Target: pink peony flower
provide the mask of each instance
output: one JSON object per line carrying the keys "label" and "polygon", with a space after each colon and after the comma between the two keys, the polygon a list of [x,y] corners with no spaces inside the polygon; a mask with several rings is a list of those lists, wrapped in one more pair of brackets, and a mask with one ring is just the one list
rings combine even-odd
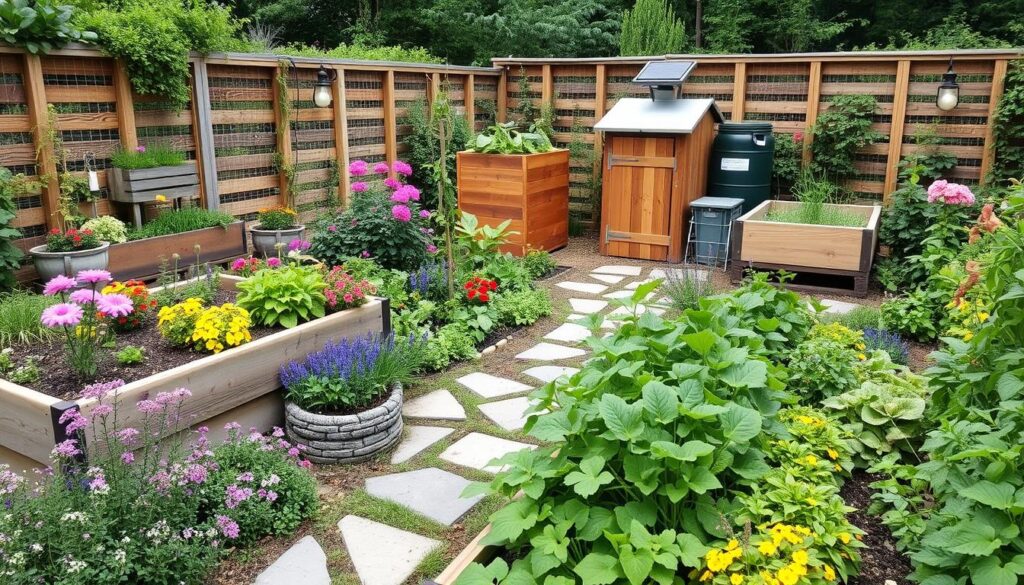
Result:
{"label": "pink peony flower", "polygon": [[411,185],[404,185],[399,189],[395,192],[395,196],[400,194],[408,200],[418,201],[420,198],[420,191],[415,187]]}
{"label": "pink peony flower", "polygon": [[393,170],[397,173],[406,176],[410,176],[413,171],[412,167],[407,163],[403,161],[395,161],[393,165]]}
{"label": "pink peony flower", "polygon": [[47,282],[43,290],[43,294],[47,296],[53,296],[75,288],[78,284],[75,279],[62,275],[57,275]]}
{"label": "pink peony flower", "polygon": [[80,283],[96,284],[108,282],[112,280],[112,276],[110,272],[106,270],[91,269],[79,271],[75,279]]}
{"label": "pink peony flower", "polygon": [[281,259],[276,257],[272,257],[267,260],[267,266],[271,268],[277,268],[281,266]]}
{"label": "pink peony flower", "polygon": [[377,162],[373,167],[373,173],[378,174],[385,174],[389,172],[389,167],[387,163],[383,162]]}
{"label": "pink peony flower", "polygon": [[404,204],[409,202],[409,198],[408,194],[404,192],[400,189],[392,194],[390,198],[393,202]]}
{"label": "pink peony flower", "polygon": [[351,176],[362,176],[367,174],[368,170],[368,166],[366,162],[361,160],[357,160],[351,162],[349,166],[349,172]]}
{"label": "pink peony flower", "polygon": [[931,203],[937,202],[949,205],[956,205],[969,206],[974,204],[976,200],[974,195],[968,186],[950,182],[941,179],[935,181],[929,186],[927,199]]}
{"label": "pink peony flower", "polygon": [[369,188],[367,182],[358,181],[351,184],[351,190],[356,193],[366,192]]}
{"label": "pink peony flower", "polygon": [[392,214],[395,219],[401,222],[407,222],[411,221],[412,216],[410,208],[404,205],[399,204],[392,207]]}
{"label": "pink peony flower", "polygon": [[72,303],[60,303],[47,308],[43,311],[41,317],[41,322],[48,327],[54,328],[59,327],[75,326],[81,321],[84,315],[82,308],[76,304]]}
{"label": "pink peony flower", "polygon": [[431,215],[429,211],[424,209],[419,212],[419,217],[423,219],[429,219]]}
{"label": "pink peony flower", "polygon": [[99,297],[97,304],[97,309],[105,315],[115,317],[122,317],[128,315],[134,311],[133,301],[125,295],[121,294],[107,294]]}
{"label": "pink peony flower", "polygon": [[245,268],[247,261],[242,258],[238,258],[231,264],[230,269],[233,271],[239,271]]}
{"label": "pink peony flower", "polygon": [[427,253],[433,254],[437,252],[438,250],[437,246],[433,244],[427,244],[426,249]]}
{"label": "pink peony flower", "polygon": [[394,178],[390,177],[384,180],[385,187],[386,186],[391,189],[397,189],[401,186],[401,182]]}
{"label": "pink peony flower", "polygon": [[92,289],[81,289],[73,291],[69,296],[68,299],[72,302],[79,304],[89,304],[94,303],[102,296],[99,292]]}

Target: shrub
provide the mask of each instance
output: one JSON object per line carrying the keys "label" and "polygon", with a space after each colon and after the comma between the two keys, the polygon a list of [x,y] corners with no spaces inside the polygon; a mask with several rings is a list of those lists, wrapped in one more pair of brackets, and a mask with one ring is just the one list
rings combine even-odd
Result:
{"label": "shrub", "polygon": [[92,218],[83,223],[81,227],[83,231],[88,230],[92,231],[101,241],[106,241],[112,243],[122,243],[128,241],[128,231],[125,223],[113,216],[102,216],[97,218]]}
{"label": "shrub", "polygon": [[322,350],[313,353],[300,362],[293,361],[281,366],[280,373],[281,381],[286,391],[286,399],[306,410],[327,413],[366,406],[386,392],[396,383],[407,383],[419,365],[425,341],[413,337],[397,339],[392,335],[385,337],[369,335],[354,340],[344,339],[326,344]]}
{"label": "shrub", "polygon": [[558,266],[549,252],[543,250],[529,249],[526,254],[522,259],[522,262],[532,279],[539,279],[546,276]]}
{"label": "shrub", "polygon": [[450,323],[443,326],[429,338],[424,353],[422,364],[422,368],[428,371],[439,371],[445,369],[453,362],[475,358],[479,355],[466,325],[461,323]]}
{"label": "shrub", "polygon": [[858,383],[852,364],[857,361],[858,351],[837,342],[823,339],[809,339],[797,347],[790,357],[788,367],[790,375],[788,384],[790,389],[799,393],[803,402],[813,404],[822,398],[842,393],[856,387]]}
{"label": "shrub", "polygon": [[542,317],[551,314],[551,303],[550,296],[545,289],[537,289],[521,291],[508,291],[495,294],[493,303],[497,316],[497,323],[501,325],[518,326],[530,325]]}
{"label": "shrub", "polygon": [[455,227],[456,237],[454,242],[461,265],[467,266],[471,269],[481,269],[500,254],[500,247],[508,242],[509,237],[519,233],[509,230],[510,220],[504,221],[497,226],[481,225],[476,215],[460,210],[458,222]]}
{"label": "shrub", "polygon": [[172,149],[163,145],[152,145],[148,147],[141,145],[131,150],[120,148],[111,155],[111,163],[115,168],[128,169],[146,169],[164,166],[176,166],[184,163],[186,159],[184,153]]}
{"label": "shrub", "polygon": [[135,280],[129,280],[124,282],[114,281],[102,288],[102,294],[123,294],[132,301],[134,310],[127,315],[114,317],[103,315],[107,320],[108,324],[114,331],[125,332],[137,329],[145,323],[147,316],[157,307],[157,300],[150,296],[148,289],[143,281]]}
{"label": "shrub", "polygon": [[851,471],[853,467],[849,442],[852,437],[839,420],[821,410],[805,406],[795,406],[780,410],[775,417],[783,426],[790,437],[769,441],[765,449],[767,459],[776,466],[792,474],[817,483],[839,484],[838,477]]}
{"label": "shrub", "polygon": [[277,270],[267,269],[259,271],[249,278],[235,285],[238,291],[237,301],[238,306],[248,311],[256,323],[267,326],[282,326],[286,328],[294,327],[299,324],[325,315],[327,298],[324,293],[327,285],[322,274],[318,268],[293,265]]}
{"label": "shrub", "polygon": [[196,322],[203,310],[203,300],[193,297],[172,306],[162,307],[158,313],[158,329],[162,337],[175,346],[185,346],[191,343]]}
{"label": "shrub", "polygon": [[879,327],[881,317],[879,308],[868,306],[859,306],[845,313],[823,313],[819,315],[819,321],[826,324],[833,323],[839,323],[852,330],[857,331],[864,331],[870,328],[875,328]]}
{"label": "shrub", "polygon": [[215,227],[225,228],[236,221],[235,217],[222,211],[213,211],[198,207],[187,207],[181,209],[164,212],[138,229],[134,229],[129,232],[129,239],[135,240],[166,235],[178,234],[200,229]]}
{"label": "shrub", "polygon": [[25,344],[39,342],[49,339],[55,335],[55,331],[43,325],[40,320],[43,311],[55,302],[55,298],[34,294],[27,291],[14,291],[6,294],[0,294],[0,347],[4,347],[14,344]]}
{"label": "shrub", "polygon": [[789,193],[792,186],[799,179],[802,162],[803,140],[803,133],[799,132],[793,135],[782,133],[775,135],[775,148],[773,156],[772,179],[773,189],[778,197]]}
{"label": "shrub", "polygon": [[811,144],[812,157],[811,168],[815,175],[832,179],[844,179],[856,174],[855,158],[858,151],[880,139],[882,135],[872,129],[873,117],[877,105],[875,97],[868,95],[852,94],[832,97],[829,108],[819,115],[812,130],[814,139]]}
{"label": "shrub", "polygon": [[11,290],[15,285],[14,271],[19,269],[23,253],[12,241],[21,237],[21,232],[11,225],[17,214],[17,205],[16,198],[34,192],[39,186],[38,182],[27,178],[24,174],[12,175],[9,170],[4,167],[0,166],[0,292]]}
{"label": "shrub", "polygon": [[72,5],[60,5],[50,0],[11,0],[0,4],[0,40],[8,44],[25,48],[30,54],[45,54],[55,49],[59,49],[71,42],[96,40],[97,36],[94,32],[80,29],[73,20],[77,8]]}
{"label": "shrub", "polygon": [[133,346],[127,346],[119,350],[115,355],[116,361],[121,365],[134,365],[143,363],[145,359],[144,348]]}
{"label": "shrub", "polygon": [[297,224],[297,213],[292,209],[288,207],[279,206],[259,210],[258,215],[258,229],[269,230],[280,230],[292,228]]}
{"label": "shrub", "polygon": [[368,295],[376,294],[376,287],[365,279],[359,280],[354,279],[344,268],[336,266],[329,271],[325,278],[327,285],[324,292],[327,309],[332,312],[340,311],[367,303]]}
{"label": "shrub", "polygon": [[866,347],[866,351],[870,353],[876,350],[881,350],[886,352],[894,363],[907,366],[909,358],[909,345],[899,334],[888,331],[884,329],[872,328],[864,328],[864,343]]}
{"label": "shrub", "polygon": [[78,230],[74,228],[70,228],[63,232],[58,228],[53,228],[49,233],[47,237],[47,252],[64,252],[94,249],[100,247],[101,241],[98,236],[89,229]]}
{"label": "shrub", "polygon": [[899,297],[884,302],[881,306],[881,326],[890,331],[893,331],[919,341],[929,341],[935,339],[938,333],[934,311],[931,301],[926,293],[920,290],[916,290],[906,297]]}
{"label": "shrub", "polygon": [[716,294],[716,289],[708,273],[703,279],[694,272],[685,269],[681,271],[669,270],[665,280],[659,289],[670,301],[673,308],[682,311],[688,309],[698,309],[701,299]]}
{"label": "shrub", "polygon": [[227,348],[239,346],[252,340],[249,329],[251,322],[249,314],[246,310],[231,303],[225,303],[220,306],[211,307],[202,311],[196,319],[191,339],[193,346],[196,351],[218,353]]}
{"label": "shrub", "polygon": [[481,275],[497,282],[503,291],[514,290],[523,291],[532,289],[534,279],[524,261],[509,254],[503,254],[492,257],[479,272]]}

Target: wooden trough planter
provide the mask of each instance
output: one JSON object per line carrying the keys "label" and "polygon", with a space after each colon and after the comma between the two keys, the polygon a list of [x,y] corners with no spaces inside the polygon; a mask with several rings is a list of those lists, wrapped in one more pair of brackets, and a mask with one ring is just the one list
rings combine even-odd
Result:
{"label": "wooden trough planter", "polygon": [[[374,334],[385,334],[390,331],[390,313],[388,300],[375,298],[362,306],[326,316],[213,355],[205,356],[188,363],[127,384],[116,391],[116,398],[119,402],[119,425],[138,426],[142,415],[134,408],[137,402],[162,392],[184,387],[190,389],[194,395],[183,403],[181,415],[192,426],[208,424],[214,439],[225,422],[238,421],[244,430],[252,426],[265,431],[275,425],[283,426],[284,410],[278,372],[281,363],[301,359],[320,349],[330,340]],[[68,438],[58,420],[64,411],[77,407],[87,416],[96,403],[92,400],[79,399],[64,401],[0,378],[0,462],[14,462],[12,466],[27,463],[26,459],[41,463],[46,462],[54,445]],[[221,289],[234,290],[239,277],[221,276]]]}
{"label": "wooden trough planter", "polygon": [[214,227],[120,243],[111,245],[109,249],[109,270],[117,280],[146,279],[159,275],[163,261],[170,263],[173,254],[178,254],[181,258],[178,266],[186,266],[196,263],[195,247],[200,245],[199,262],[216,264],[229,261],[246,254],[247,248],[244,222],[236,221],[225,228]]}
{"label": "wooden trough planter", "polygon": [[111,200],[132,205],[135,224],[138,228],[142,223],[142,208],[145,204],[156,202],[159,195],[167,200],[190,199],[198,196],[199,182],[196,161],[188,161],[179,165],[157,167],[142,169],[128,169],[114,168],[108,169],[107,177]]}
{"label": "wooden trough planter", "polygon": [[496,226],[506,220],[511,220],[509,229],[520,233],[510,237],[510,242],[501,249],[521,257],[529,249],[552,251],[566,246],[568,241],[569,181],[569,150],[554,150],[545,153],[521,155],[486,154],[465,151],[457,153],[459,208],[478,217],[481,225]]}
{"label": "wooden trough planter", "polygon": [[[870,272],[877,241],[877,232],[881,209],[880,205],[870,206],[825,204],[864,217],[864,227],[829,226],[765,221],[764,216],[774,209],[799,206],[797,202],[768,200],[734,221],[731,237],[730,275],[733,282],[739,282],[748,268],[767,271],[784,270],[795,273],[797,277],[788,287],[799,290],[866,296]],[[851,284],[847,287],[839,286],[842,280]]]}

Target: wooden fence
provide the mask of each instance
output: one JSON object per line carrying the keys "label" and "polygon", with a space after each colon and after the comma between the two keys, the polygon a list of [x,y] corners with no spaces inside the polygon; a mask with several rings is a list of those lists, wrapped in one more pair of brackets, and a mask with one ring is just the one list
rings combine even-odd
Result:
{"label": "wooden fence", "polygon": [[[596,161],[602,144],[591,128],[620,97],[647,95],[630,81],[645,62],[662,59],[689,59],[699,64],[682,88],[687,96],[713,97],[731,120],[770,120],[778,132],[806,131],[836,94],[869,94],[879,101],[874,127],[886,137],[857,155],[860,174],[848,185],[864,198],[878,198],[895,188],[898,159],[919,149],[914,138],[927,126],[935,124],[944,149],[956,155],[958,163],[950,176],[970,184],[981,182],[992,162],[992,128],[988,122],[1002,93],[1007,64],[1020,53],[1003,50],[705,56],[591,59],[495,59],[493,68],[350,61],[235,54],[194,57],[191,61],[191,101],[180,112],[159,98],[137,95],[119,63],[89,48],[73,47],[40,57],[0,45],[0,165],[29,176],[50,178],[42,191],[18,198],[15,224],[25,236],[18,242],[24,249],[41,241],[47,229],[59,225],[57,163],[52,149],[38,148],[48,130],[57,132],[65,145],[67,170],[83,176],[87,158],[94,158],[102,188],[95,206],[100,213],[108,212],[105,171],[116,148],[167,143],[201,164],[201,203],[251,221],[257,209],[286,200],[288,188],[307,217],[324,205],[341,204],[349,188],[345,168],[349,160],[394,161],[404,153],[403,137],[411,131],[404,118],[411,103],[428,99],[444,84],[457,110],[480,128],[494,116],[503,121],[524,97],[536,107],[550,103],[555,113],[555,141],[560,145],[592,146]],[[598,163],[577,156],[572,169],[572,208],[588,220]],[[961,104],[952,112],[940,112],[934,104],[936,87],[952,55],[961,87]],[[311,89],[321,62],[337,72],[331,108],[314,108]],[[286,95],[291,109],[287,125],[277,100]],[[278,162],[294,163],[294,177],[290,181]],[[56,109],[56,128],[49,128],[47,105]],[[528,88],[525,96],[520,91],[524,73]]]}

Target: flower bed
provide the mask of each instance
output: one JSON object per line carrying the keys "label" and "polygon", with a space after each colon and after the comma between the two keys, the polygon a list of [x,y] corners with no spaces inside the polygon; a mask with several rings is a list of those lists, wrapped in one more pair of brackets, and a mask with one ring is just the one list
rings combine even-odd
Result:
{"label": "flower bed", "polygon": [[109,268],[114,277],[120,280],[149,278],[157,276],[161,271],[161,265],[166,262],[175,254],[184,258],[195,258],[198,250],[199,261],[217,264],[232,260],[246,253],[246,242],[243,222],[235,222],[225,227],[213,227],[113,244],[109,249]]}

